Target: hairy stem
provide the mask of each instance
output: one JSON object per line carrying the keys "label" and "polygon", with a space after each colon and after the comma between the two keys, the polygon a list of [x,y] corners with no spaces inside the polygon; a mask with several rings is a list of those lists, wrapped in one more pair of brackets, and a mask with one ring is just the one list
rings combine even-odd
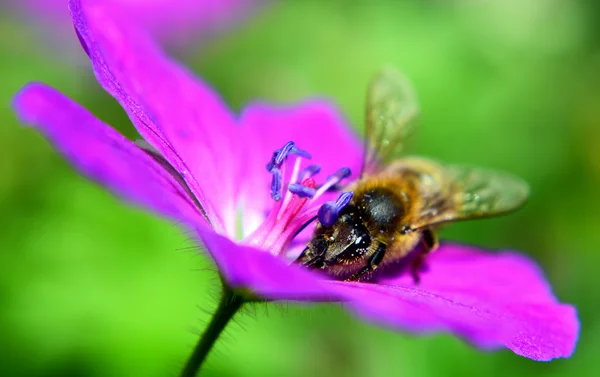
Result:
{"label": "hairy stem", "polygon": [[226,287],[218,307],[209,324],[205,331],[200,338],[179,377],[195,377],[199,371],[205,359],[221,333],[229,322],[244,303],[244,299]]}

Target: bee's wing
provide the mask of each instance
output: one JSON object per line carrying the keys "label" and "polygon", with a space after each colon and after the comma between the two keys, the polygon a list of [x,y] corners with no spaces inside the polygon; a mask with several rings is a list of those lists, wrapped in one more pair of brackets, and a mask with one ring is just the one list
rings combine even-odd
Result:
{"label": "bee's wing", "polygon": [[421,158],[409,158],[397,164],[396,168],[398,172],[404,171],[403,175],[407,177],[412,175],[416,182],[416,188],[420,195],[419,212],[411,227],[417,229],[449,222],[502,215],[517,209],[526,202],[529,192],[529,187],[523,180],[507,173],[473,167],[454,165],[445,165]]}
{"label": "bee's wing", "polygon": [[381,167],[396,157],[405,139],[414,129],[416,125],[415,120],[419,112],[415,92],[406,78],[394,69],[390,68],[385,68],[376,75],[370,83],[366,105],[366,123],[364,157],[362,173],[372,174],[379,171]]}

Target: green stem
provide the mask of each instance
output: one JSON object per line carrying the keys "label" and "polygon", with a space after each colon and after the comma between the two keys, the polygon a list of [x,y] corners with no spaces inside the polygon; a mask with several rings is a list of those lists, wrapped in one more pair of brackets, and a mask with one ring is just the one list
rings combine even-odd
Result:
{"label": "green stem", "polygon": [[195,377],[199,371],[205,359],[215,342],[226,326],[243,304],[244,299],[226,287],[218,307],[208,326],[196,345],[185,366],[179,377]]}

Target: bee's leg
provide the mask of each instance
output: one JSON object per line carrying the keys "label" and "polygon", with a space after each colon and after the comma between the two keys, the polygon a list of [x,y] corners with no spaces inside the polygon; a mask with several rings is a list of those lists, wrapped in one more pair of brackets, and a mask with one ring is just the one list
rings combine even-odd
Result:
{"label": "bee's leg", "polygon": [[413,261],[411,265],[411,275],[413,279],[415,284],[419,284],[420,280],[419,272],[424,263],[426,256],[432,251],[437,248],[438,244],[437,236],[433,230],[429,229],[425,229],[422,233],[422,239],[423,245],[419,252]]}
{"label": "bee's leg", "polygon": [[362,277],[366,274],[371,272],[375,270],[384,258],[387,246],[383,243],[379,243],[377,249],[369,259],[367,265],[344,281],[359,281],[361,277]]}

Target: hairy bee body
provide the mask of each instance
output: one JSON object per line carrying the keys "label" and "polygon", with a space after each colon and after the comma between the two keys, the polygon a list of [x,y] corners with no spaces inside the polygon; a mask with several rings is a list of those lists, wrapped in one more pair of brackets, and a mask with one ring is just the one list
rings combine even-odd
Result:
{"label": "hairy bee body", "polygon": [[405,140],[415,128],[418,109],[414,92],[402,75],[387,68],[374,77],[369,87],[367,99],[365,149],[361,179],[344,189],[352,193],[351,201],[344,200],[350,193],[343,193],[337,201],[321,208],[325,215],[319,217],[312,239],[297,261],[310,268],[323,270],[337,279],[355,281],[368,280],[377,267],[405,258],[413,250],[419,249],[411,263],[411,273],[415,282],[419,281],[419,270],[426,254],[438,246],[434,231],[441,225],[458,221],[503,215],[520,207],[526,200],[529,192],[527,184],[518,178],[502,172],[466,166],[439,163],[429,159],[417,157],[396,158]]}
{"label": "hairy bee body", "polygon": [[[379,174],[362,178],[348,189],[353,192],[353,197],[349,204],[342,210],[335,224],[328,227],[317,224],[313,239],[299,261],[324,270],[329,274],[343,280],[364,280],[370,277],[370,272],[377,267],[403,258],[418,246],[423,237],[422,232],[411,232],[411,225],[419,214],[422,206],[421,194],[423,181],[427,183],[429,175],[426,170],[418,171],[404,167],[400,163],[391,165]],[[424,162],[423,167],[428,166]]]}

